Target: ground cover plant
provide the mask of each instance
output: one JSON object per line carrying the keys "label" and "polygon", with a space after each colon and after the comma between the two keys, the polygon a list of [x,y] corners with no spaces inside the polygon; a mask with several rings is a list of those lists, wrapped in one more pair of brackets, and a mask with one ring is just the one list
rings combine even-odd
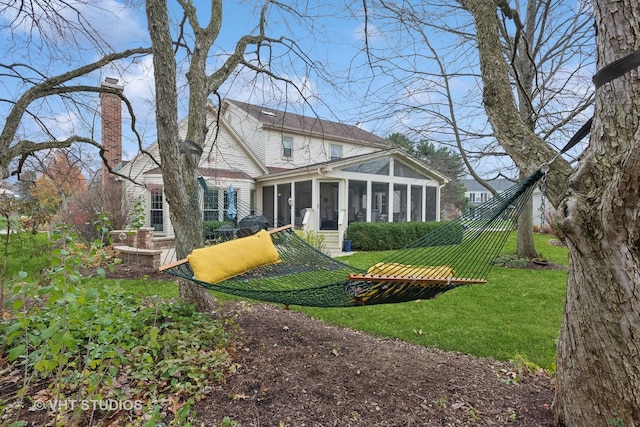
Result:
{"label": "ground cover plant", "polygon": [[20,271],[28,271],[33,275],[37,276],[42,270],[48,266],[51,255],[49,237],[47,233],[38,233],[22,232],[16,233],[0,234],[0,277],[7,278],[14,277]]}
{"label": "ground cover plant", "polygon": [[[174,425],[189,425],[193,405],[236,369],[228,350],[234,330],[233,318],[214,318],[178,301],[155,296],[144,298],[127,293],[105,280],[85,282],[81,274],[88,252],[62,227],[53,234],[51,266],[33,277],[22,271],[8,283],[12,291],[3,308],[0,334],[4,339],[0,346],[0,407],[2,425],[21,426],[28,425],[26,420],[37,425],[85,425],[126,424],[152,426],[164,421]],[[100,267],[96,271],[99,277],[105,273]]]}

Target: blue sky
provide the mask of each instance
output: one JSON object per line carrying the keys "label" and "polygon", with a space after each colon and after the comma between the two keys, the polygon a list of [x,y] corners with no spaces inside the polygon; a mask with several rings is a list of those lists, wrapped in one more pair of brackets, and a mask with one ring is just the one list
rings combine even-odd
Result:
{"label": "blue sky", "polygon": [[[308,10],[309,18],[298,21],[282,13],[276,8],[271,8],[268,30],[273,37],[283,36],[295,39],[301,50],[309,55],[322,72],[344,75],[344,70],[357,52],[363,25],[361,19],[351,18],[339,1],[328,6]],[[116,0],[103,0],[88,8],[78,1],[75,5],[97,31],[103,34],[105,41],[114,51],[149,45],[145,12],[141,6],[131,8]],[[133,103],[137,113],[137,118],[147,143],[153,142],[154,128],[154,89],[152,60],[148,57],[131,64],[124,62],[112,67],[108,67],[81,80],[82,83],[97,85],[107,77],[116,77]],[[310,95],[311,105],[324,118],[340,120],[342,112],[353,108],[353,95],[341,81],[338,88],[331,88],[319,79],[316,73],[307,71],[308,66],[285,55],[276,61],[275,71],[304,88],[305,95]],[[10,57],[4,56],[7,62],[25,62],[50,75],[61,73],[97,59],[100,53],[85,40],[70,32],[56,41],[56,47],[69,53],[69,57],[47,58],[39,52],[40,40],[31,38],[28,49],[12,49],[8,44],[4,47],[10,50]],[[285,92],[284,83],[255,82],[252,72],[238,72],[221,91],[221,96],[256,103],[269,103],[272,107],[289,108],[301,108],[302,112],[313,114],[292,89]],[[219,65],[241,36],[255,31],[260,11],[256,2],[239,0],[224,2],[222,31],[211,53],[210,68]],[[76,111],[64,112],[62,108],[48,115],[45,121],[59,139],[92,126],[96,123],[96,117],[83,117]],[[2,79],[0,87],[10,92],[10,98],[15,98],[27,88],[13,80]],[[13,26],[13,34],[18,42],[33,36],[28,23]],[[3,40],[11,39],[10,29],[4,26],[13,20],[10,13],[5,13],[1,18]],[[24,131],[35,139],[37,126],[27,117]],[[135,155],[135,146],[130,143],[131,135],[125,135],[125,150],[129,156]],[[205,2],[199,9],[202,23],[208,19],[208,6]],[[186,114],[186,96],[184,92],[180,99],[182,117]],[[73,20],[72,11],[61,8],[62,13]],[[175,24],[180,17],[177,13],[172,18]],[[178,11],[179,7],[174,3],[171,10]],[[180,85],[184,86],[184,76],[180,77]],[[38,109],[43,112],[47,106],[42,105]],[[8,105],[1,105],[3,113]],[[276,50],[276,54],[284,53]]]}
{"label": "blue sky", "polygon": [[[293,111],[352,124],[358,123],[366,129],[384,137],[395,131],[422,130],[413,138],[427,138],[445,143],[450,142],[450,129],[437,117],[437,113],[448,114],[448,108],[443,102],[441,80],[411,71],[434,72],[435,64],[425,45],[401,32],[397,21],[378,19],[371,9],[367,41],[372,53],[385,58],[395,57],[393,64],[375,61],[370,64],[364,52],[364,15],[361,2],[353,3],[335,0],[319,3],[305,1],[304,16],[297,18],[274,7],[270,9],[267,31],[273,37],[285,36],[295,40],[300,49],[314,62],[315,69],[280,50],[274,48],[274,71],[303,87],[309,104],[282,83],[257,79],[248,71],[240,71],[221,89],[221,96]],[[136,7],[114,0],[92,1],[93,7],[87,7],[79,1],[75,4],[93,27],[104,35],[105,42],[115,51],[149,44],[145,14],[141,4]],[[16,49],[4,42],[5,62],[25,62],[51,75],[59,73],[97,59],[101,54],[73,31],[55,40],[61,54],[51,59],[38,50],[38,38],[32,38],[28,48],[19,49],[18,43],[28,37],[28,25],[13,27]],[[155,134],[154,119],[155,110],[152,59],[148,57],[132,63],[121,63],[82,79],[82,83],[96,85],[107,77],[117,77],[133,103],[145,144],[153,142]],[[210,56],[210,68],[217,67],[242,35],[255,31],[262,1],[234,0],[224,2],[222,31]],[[40,112],[56,137],[63,138],[73,133],[94,135],[99,141],[99,117],[73,109],[65,112],[53,100],[34,105],[34,112]],[[457,102],[457,117],[478,132],[490,132],[481,108],[481,90],[476,78],[460,76],[450,80]],[[430,39],[447,60],[448,71],[466,73],[476,70],[475,53],[471,50],[453,55],[449,48],[453,41],[443,34],[429,33]],[[438,19],[443,23],[469,24],[469,17],[463,13],[446,12],[432,17]],[[0,78],[0,88],[14,98],[27,87],[5,78]],[[137,151],[131,133],[124,130],[125,156],[132,157]],[[26,118],[22,132],[33,139],[37,136],[37,123]],[[406,103],[409,112],[393,111],[389,105],[394,102]],[[208,4],[203,2],[198,11],[203,22],[208,19]],[[182,118],[186,113],[187,95],[183,92],[179,99]],[[12,40],[4,24],[1,29],[3,40]],[[86,102],[97,104],[97,95],[86,97]],[[6,25],[11,14],[6,12],[0,19]],[[414,107],[428,106],[431,112],[427,114]],[[172,11],[179,11],[178,5],[170,1]],[[6,112],[7,104],[0,105],[0,114]],[[174,25],[179,22],[180,15],[173,14]],[[76,16],[61,9],[68,17]],[[179,84],[184,88],[184,75]]]}

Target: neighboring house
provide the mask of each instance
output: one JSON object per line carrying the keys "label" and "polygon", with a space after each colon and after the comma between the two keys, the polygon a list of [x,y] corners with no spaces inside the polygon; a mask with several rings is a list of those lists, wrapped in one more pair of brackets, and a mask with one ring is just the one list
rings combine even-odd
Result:
{"label": "neighboring house", "polygon": [[[227,99],[222,102],[220,116],[212,104],[207,107],[209,130],[198,170],[207,182],[208,194],[201,195],[204,220],[224,220],[229,204],[227,188],[232,185],[238,210],[237,220],[257,212],[274,219],[274,225],[290,224],[308,231],[314,231],[325,235],[325,245],[331,253],[340,251],[348,224],[354,221],[418,221],[439,220],[440,189],[449,180],[385,139],[356,127],[271,109]],[[118,171],[146,185],[142,187],[125,182],[125,193],[132,200],[142,197],[147,203],[147,225],[155,228],[156,235],[173,236],[173,229],[169,219],[169,208],[163,193],[161,170],[147,156],[140,154]],[[146,150],[159,159],[158,148],[155,142]],[[185,132],[186,119],[180,123],[182,136]]]}
{"label": "neighboring house", "polygon": [[[493,198],[492,193],[483,186],[473,179],[464,179],[462,182],[466,189],[465,196],[469,201],[469,208],[471,211],[477,206]],[[532,194],[533,206],[533,225],[541,226],[542,222],[542,209],[543,195],[539,188],[536,186]],[[503,192],[515,184],[514,182],[506,179],[493,179],[495,180],[486,181],[499,193]],[[547,203],[547,211],[550,205]]]}
{"label": "neighboring house", "polygon": [[18,197],[14,192],[9,189],[2,186],[0,186],[0,197],[14,198],[18,198]]}

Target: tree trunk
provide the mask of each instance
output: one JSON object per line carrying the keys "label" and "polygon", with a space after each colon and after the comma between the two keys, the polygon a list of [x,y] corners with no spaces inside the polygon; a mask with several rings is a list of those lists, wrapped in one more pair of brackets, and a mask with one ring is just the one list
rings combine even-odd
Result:
{"label": "tree trunk", "polygon": [[[558,347],[555,402],[553,406],[557,422],[569,426],[640,425],[640,222],[640,78],[636,69],[597,89],[594,121],[588,149],[584,152],[577,169],[572,172],[567,162],[560,157],[551,164],[547,190],[548,199],[557,209],[558,225],[565,234],[570,254],[565,312]],[[489,120],[501,144],[521,169],[536,167],[554,157],[543,142],[530,133],[516,112],[497,33],[498,21],[495,3],[482,0],[460,0],[475,19],[484,87],[483,97]],[[622,2],[595,2],[599,69],[640,48],[640,3],[627,0]]]}
{"label": "tree trunk", "polygon": [[638,286],[640,279],[637,262],[638,250],[620,242],[626,240],[624,229],[611,234],[604,231],[601,224],[579,224],[587,219],[588,206],[582,204],[572,215],[572,231],[565,222],[563,230],[567,233],[571,266],[569,275],[564,320],[561,330],[557,358],[556,389],[554,410],[557,422],[569,426],[593,425],[640,426],[640,327],[639,308],[640,292]]}
{"label": "tree trunk", "polygon": [[538,257],[533,236],[533,202],[530,197],[525,205],[523,210],[518,219],[517,248],[517,257],[523,259],[533,259]]}
{"label": "tree trunk", "polygon": [[[533,201],[531,197],[526,203],[521,214],[518,219],[517,248],[517,257],[524,259],[533,259],[538,257],[533,236]],[[522,172],[521,172],[519,177],[524,178],[528,175]]]}
{"label": "tree trunk", "polygon": [[[639,193],[640,189],[640,82],[637,69],[599,88],[596,93],[596,109],[589,148],[573,179],[569,183],[569,194],[558,210],[559,224],[566,236],[570,251],[571,267],[569,273],[566,305],[557,358],[557,389],[554,409],[558,421],[567,425],[583,425],[587,419],[590,425],[615,425],[640,426],[640,223]],[[640,48],[640,6],[636,1],[621,2],[596,2],[596,19],[599,69]]]}
{"label": "tree trunk", "polygon": [[[152,41],[155,85],[157,106],[156,115],[158,144],[162,168],[164,190],[170,209],[170,216],[175,235],[176,257],[183,258],[195,247],[203,246],[202,222],[198,196],[199,190],[194,169],[180,149],[181,143],[178,131],[178,118],[176,76],[176,65],[171,36],[166,2],[162,0],[147,0],[146,6],[150,36]],[[186,302],[194,304],[199,311],[211,311],[214,307],[213,298],[205,289],[194,283],[184,280],[180,280],[180,295]]]}
{"label": "tree trunk", "polygon": [[[536,73],[533,53],[531,51],[534,45],[536,0],[528,0],[526,8],[526,19],[524,31],[513,43],[516,48],[516,58],[514,67],[514,78],[517,82],[517,98],[519,115],[523,121],[534,134],[535,124],[534,112],[532,103],[534,99],[533,89]],[[533,259],[538,257],[533,236],[533,200],[529,198],[518,220],[517,249],[517,257],[524,259]],[[529,175],[521,170],[520,177],[522,179]]]}

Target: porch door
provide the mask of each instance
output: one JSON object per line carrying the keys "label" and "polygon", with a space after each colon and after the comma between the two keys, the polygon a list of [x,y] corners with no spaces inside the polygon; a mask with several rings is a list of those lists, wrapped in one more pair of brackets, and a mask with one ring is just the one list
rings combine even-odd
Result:
{"label": "porch door", "polygon": [[320,199],[318,217],[320,221],[320,230],[338,230],[339,194],[339,182],[335,181],[336,182],[320,182],[319,193]]}
{"label": "porch door", "polygon": [[291,194],[291,186],[290,182],[285,184],[277,184],[277,225],[280,226],[284,225],[291,224],[291,208],[290,201],[292,201]]}

